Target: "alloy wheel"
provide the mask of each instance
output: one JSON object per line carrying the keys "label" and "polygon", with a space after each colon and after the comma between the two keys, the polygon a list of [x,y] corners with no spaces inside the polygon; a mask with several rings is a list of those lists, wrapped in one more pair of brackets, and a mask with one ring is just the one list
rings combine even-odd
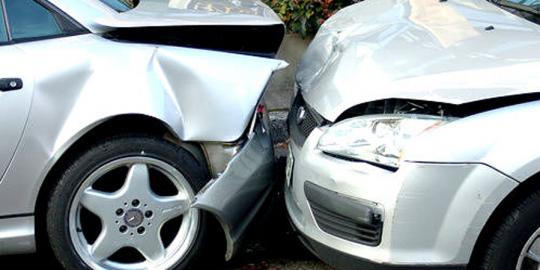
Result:
{"label": "alloy wheel", "polygon": [[516,268],[516,270],[540,270],[540,228],[533,233],[533,234],[528,240],[522,250],[520,254]]}
{"label": "alloy wheel", "polygon": [[[106,163],[88,176],[82,183],[72,201],[69,213],[69,231],[71,240],[81,259],[93,269],[167,269],[172,267],[186,255],[196,236],[200,217],[198,210],[189,208],[195,196],[193,190],[183,175],[169,164],[153,158],[140,156],[123,158]],[[157,194],[152,187],[152,181],[156,176],[168,182],[168,195]],[[111,187],[103,188],[103,182],[115,177],[123,183],[111,191]],[[172,233],[170,239],[165,239],[162,230],[166,225]],[[99,219],[99,222],[93,222],[89,216]],[[168,223],[175,220],[171,230]],[[132,254],[123,257],[122,254]]]}

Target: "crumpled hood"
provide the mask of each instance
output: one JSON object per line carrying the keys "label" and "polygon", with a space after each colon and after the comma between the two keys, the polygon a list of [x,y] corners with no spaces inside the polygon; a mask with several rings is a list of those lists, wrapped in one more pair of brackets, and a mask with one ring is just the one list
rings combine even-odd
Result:
{"label": "crumpled hood", "polygon": [[540,54],[538,50],[540,43],[540,27],[505,11],[484,0],[449,0],[445,2],[434,0],[368,0],[342,10],[324,24],[302,59],[297,77],[297,81],[307,102],[328,120],[334,121],[346,110],[355,105],[377,100],[393,98],[424,100],[455,104],[461,104],[485,99],[532,92],[540,92]]}

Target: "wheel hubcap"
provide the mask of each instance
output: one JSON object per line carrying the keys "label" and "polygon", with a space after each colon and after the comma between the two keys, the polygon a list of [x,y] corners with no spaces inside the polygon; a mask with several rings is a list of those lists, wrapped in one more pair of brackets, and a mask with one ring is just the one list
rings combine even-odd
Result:
{"label": "wheel hubcap", "polygon": [[137,209],[131,209],[125,214],[124,219],[125,224],[129,226],[130,227],[137,227],[142,224],[144,220],[144,217],[143,212]]}
{"label": "wheel hubcap", "polygon": [[528,240],[525,245],[520,254],[516,268],[516,270],[540,270],[540,227]]}
{"label": "wheel hubcap", "polygon": [[[69,217],[69,224],[71,239],[76,250],[85,263],[95,269],[164,269],[172,267],[185,256],[195,239],[199,220],[199,211],[190,208],[194,195],[192,188],[181,173],[173,167],[163,162],[152,158],[142,157],[131,157],[117,160],[106,164],[94,172],[84,181],[73,199]],[[157,175],[166,180],[175,188],[174,195],[157,195],[152,188],[152,175]],[[123,174],[121,187],[113,191],[99,189],[104,181],[109,181],[112,175],[118,176],[117,172],[122,169],[127,172]],[[127,248],[137,251],[139,259],[135,260],[128,258],[116,259],[116,255]],[[85,218],[84,210],[88,211],[99,219],[100,229],[96,230],[96,226],[88,224],[91,218]],[[161,230],[166,226],[173,228],[168,230],[172,236],[165,242]],[[91,237],[92,233],[97,236]]]}

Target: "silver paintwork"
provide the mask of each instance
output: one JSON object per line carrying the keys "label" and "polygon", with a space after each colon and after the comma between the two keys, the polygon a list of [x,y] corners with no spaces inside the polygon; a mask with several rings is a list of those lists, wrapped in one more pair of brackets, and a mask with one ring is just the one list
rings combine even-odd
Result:
{"label": "silver paintwork", "polygon": [[[70,238],[81,259],[93,269],[169,269],[184,257],[195,240],[200,216],[199,210],[189,208],[195,196],[194,192],[183,175],[171,165],[149,157],[140,156],[123,158],[103,165],[84,180],[72,202],[69,217]],[[95,190],[92,186],[100,177],[109,172],[120,167],[128,167],[129,169],[124,185],[118,190],[112,193]],[[87,241],[82,228],[81,223],[80,213],[82,206],[101,218],[102,224],[102,229],[97,239],[90,245]],[[156,195],[150,188],[149,168],[159,170],[176,188],[179,194],[165,197]],[[129,264],[112,261],[108,258],[120,249],[126,247],[132,247],[136,249],[147,259],[143,262]],[[165,222],[182,215],[182,221],[174,239],[166,249],[160,235],[160,230]],[[152,211],[153,215],[149,218],[144,217],[145,211]],[[131,205],[133,200],[139,200],[140,204],[136,206]],[[123,215],[116,214],[117,209],[123,209]],[[136,230],[142,227],[146,229],[142,234]],[[120,232],[121,225],[128,229],[124,232]],[[134,223],[130,221],[141,218]],[[143,216],[128,214],[135,213]]]}
{"label": "silver paintwork", "polygon": [[[353,162],[329,157],[316,148],[318,140],[327,127],[315,128],[303,147],[291,144],[290,164],[292,180],[286,187],[287,208],[294,224],[302,233],[318,242],[353,256],[380,263],[403,265],[464,265],[468,263],[479,234],[498,205],[518,186],[540,171],[540,152],[536,144],[540,129],[535,124],[540,113],[540,102],[536,101],[498,109],[463,118],[418,136],[404,151],[403,165],[394,173],[363,162]],[[303,58],[296,80],[307,103],[328,120],[334,122],[344,111],[358,104],[394,98],[412,99],[457,104],[540,91],[540,79],[535,73],[540,67],[540,58],[533,48],[540,45],[540,27],[482,0],[425,1],[421,0],[367,0],[342,10],[324,24]],[[384,207],[383,242],[377,248],[356,244],[328,234],[317,227],[305,196],[303,186],[306,180],[326,188],[359,199],[369,200]],[[495,30],[486,30],[486,26],[493,26]]]}
{"label": "silver paintwork", "polygon": [[[34,64],[25,66],[33,73],[34,88],[27,90],[35,95],[26,130],[11,164],[0,184],[0,203],[5,206],[0,209],[0,215],[19,213],[32,213],[35,206],[35,196],[22,198],[14,191],[25,190],[37,195],[40,185],[48,171],[67,148],[93,127],[116,116],[133,114],[149,116],[158,119],[167,124],[173,134],[183,141],[203,141],[228,142],[237,140],[242,134],[250,121],[254,109],[273,71],[282,67],[283,62],[277,60],[184,48],[117,43],[90,34],[82,36],[28,43],[17,45],[24,53],[23,59]],[[34,165],[30,168],[25,164],[30,161]],[[238,74],[249,79],[238,79]]]}
{"label": "silver paintwork", "polygon": [[[0,74],[6,78],[20,78],[25,82],[23,88],[16,93],[12,92],[0,92],[0,119],[0,132],[1,136],[0,143],[0,170],[0,176],[2,176],[10,163],[17,146],[19,142],[25,126],[32,100],[32,94],[33,82],[29,79],[31,74],[20,64],[23,57],[23,52],[17,48],[12,46],[4,46],[0,48],[0,55],[2,55],[2,65],[0,65]],[[6,117],[8,114],[10,117]]]}
{"label": "silver paintwork", "polygon": [[[91,32],[90,34],[0,46],[0,57],[3,63],[0,69],[1,77],[23,78],[24,88],[18,91],[0,93],[0,113],[5,116],[0,119],[0,149],[3,154],[0,158],[0,206],[0,216],[19,214],[33,214],[36,208],[37,196],[47,175],[66,150],[94,128],[116,117],[134,115],[150,117],[164,124],[175,139],[183,142],[227,144],[239,140],[251,122],[255,109],[273,72],[288,66],[285,62],[279,60],[220,52],[158,45],[113,42]],[[94,21],[111,10],[94,0],[75,1],[54,0],[52,3],[90,29],[99,32],[109,29]],[[212,16],[221,17],[229,24],[248,24],[271,20],[266,17],[207,13],[190,12],[192,18],[198,18],[201,25]],[[2,252],[31,252],[36,248],[32,245],[6,245]],[[5,234],[0,243],[16,243],[18,235]],[[26,219],[12,219],[25,228]],[[181,20],[175,20],[174,25],[181,25]],[[0,233],[5,228],[0,226]]]}
{"label": "silver paintwork", "polygon": [[0,254],[5,255],[35,252],[36,250],[35,229],[34,216],[25,216],[23,217],[16,217],[5,219],[0,219]]}
{"label": "silver paintwork", "polygon": [[[420,137],[405,151],[404,159],[414,161],[449,162],[480,163],[490,166],[496,169],[520,182],[527,181],[540,170],[540,152],[535,143],[540,133],[540,128],[530,123],[535,123],[540,112],[540,101],[526,103],[503,108],[475,115],[453,122]],[[438,149],[432,152],[428,149]]]}
{"label": "silver paintwork", "polygon": [[[274,154],[272,141],[267,128],[263,123],[259,123],[250,135],[251,138],[242,149],[231,161],[223,173],[213,180],[198,194],[193,207],[208,211],[216,216],[221,225],[226,237],[226,252],[225,256],[227,260],[231,259],[238,249],[240,241],[249,224],[253,219],[269,194],[273,186],[274,176]],[[257,202],[250,205],[246,202]]]}
{"label": "silver paintwork", "polygon": [[148,27],[163,26],[202,25],[267,25],[282,24],[280,19],[268,6],[257,0],[141,0],[139,5],[134,9],[120,14],[97,0],[79,0],[75,1],[57,0],[48,0],[52,3],[63,10],[93,32],[102,32],[116,28]]}
{"label": "silver paintwork", "polygon": [[[426,100],[457,104],[495,97],[540,91],[540,78],[535,72],[540,69],[540,57],[535,50],[540,42],[540,27],[524,19],[511,14],[484,0],[427,1],[423,0],[367,0],[340,11],[324,24],[302,59],[297,76],[297,80],[307,101],[328,120],[333,121],[347,109],[355,105],[380,99],[395,98]],[[495,26],[495,31],[485,31],[486,26]]]}
{"label": "silver paintwork", "polygon": [[[495,208],[519,183],[484,164],[450,163],[424,163],[404,162],[396,173],[366,163],[341,160],[326,155],[316,148],[318,140],[323,133],[323,129],[316,129],[309,137],[302,148],[291,142],[291,150],[294,157],[294,167],[292,175],[292,185],[287,186],[285,194],[289,214],[296,228],[311,239],[350,255],[380,263],[400,265],[459,265],[468,263],[476,240],[485,223]],[[350,197],[374,202],[384,208],[384,224],[381,244],[377,248],[355,243],[327,234],[317,226],[308,204],[304,191],[304,184],[307,180],[323,187]]]}

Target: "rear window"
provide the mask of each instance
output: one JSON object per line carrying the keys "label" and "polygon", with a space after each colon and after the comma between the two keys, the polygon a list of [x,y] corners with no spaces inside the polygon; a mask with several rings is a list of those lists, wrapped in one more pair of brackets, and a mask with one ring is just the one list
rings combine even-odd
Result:
{"label": "rear window", "polygon": [[138,0],[100,0],[100,1],[118,12],[125,12],[132,9],[138,4]]}

